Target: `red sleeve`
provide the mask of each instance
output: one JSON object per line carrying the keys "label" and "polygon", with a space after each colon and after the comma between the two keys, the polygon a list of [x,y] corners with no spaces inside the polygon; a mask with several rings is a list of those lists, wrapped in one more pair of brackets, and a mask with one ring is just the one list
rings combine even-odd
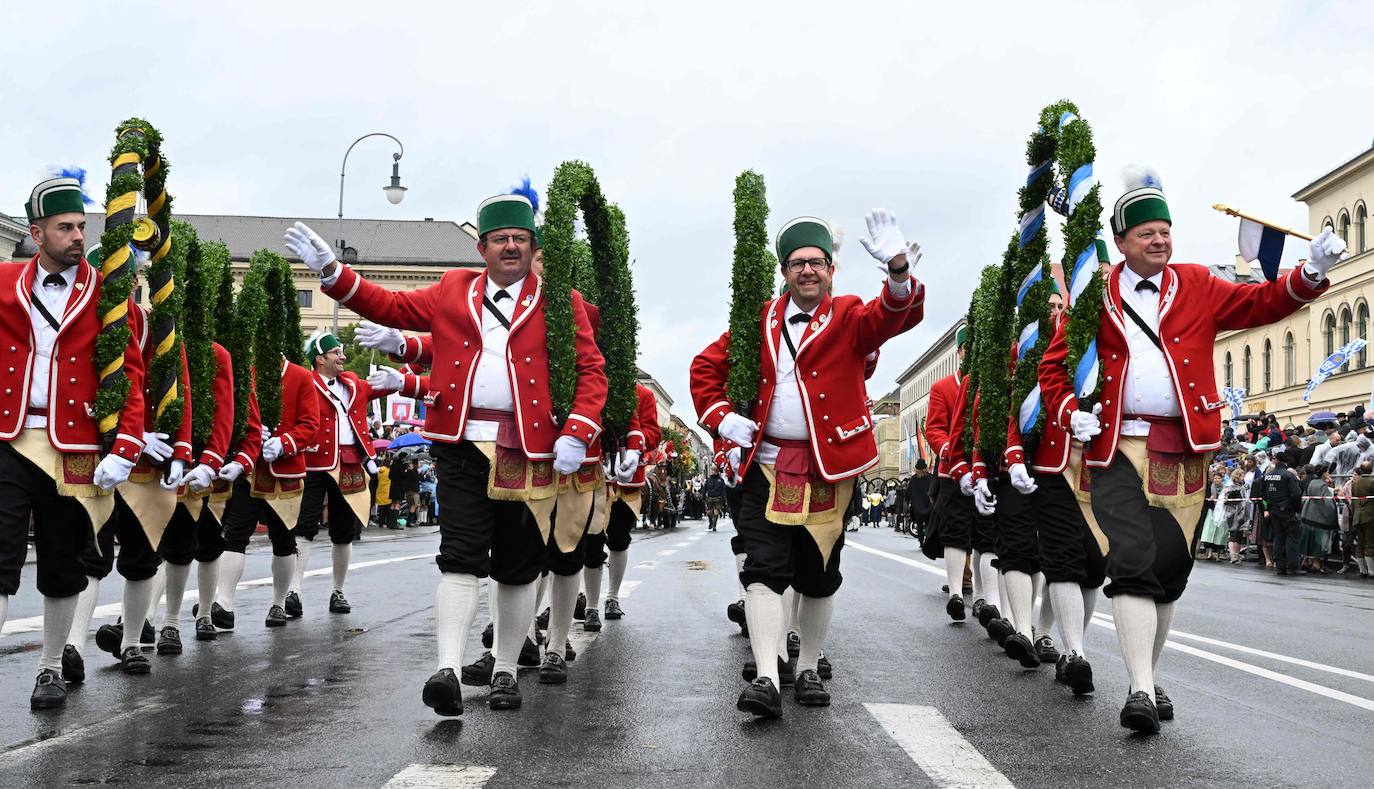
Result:
{"label": "red sleeve", "polygon": [[399,292],[388,290],[370,282],[356,273],[349,267],[340,263],[340,273],[333,285],[322,287],[324,293],[369,320],[399,329],[429,331],[442,282],[415,291]]}
{"label": "red sleeve", "polygon": [[429,375],[424,375],[404,374],[403,383],[398,393],[411,398],[422,398],[429,389]]}
{"label": "red sleeve", "polygon": [[926,440],[935,454],[940,468],[948,472],[949,427],[951,415],[948,394],[949,378],[937,380],[932,387],[929,397],[926,424]]}
{"label": "red sleeve", "polygon": [[403,338],[403,344],[400,354],[390,354],[390,358],[399,363],[410,363],[427,366],[432,364],[433,354],[433,339],[431,334],[407,336]]}
{"label": "red sleeve", "polygon": [[180,387],[183,394],[183,407],[182,422],[175,437],[172,459],[181,460],[188,465],[193,461],[193,452],[191,443],[193,406],[188,364],[184,342],[178,342],[178,347],[181,359]]}
{"label": "red sleeve", "polygon": [[1041,388],[1043,407],[1047,409],[1046,417],[1064,429],[1071,430],[1070,414],[1078,408],[1077,399],[1074,395],[1071,375],[1067,366],[1068,347],[1065,332],[1070,320],[1060,320],[1053,336],[1041,360],[1037,375]]}
{"label": "red sleeve", "polygon": [[973,447],[971,472],[974,480],[990,478],[985,458],[983,458],[978,445],[980,435],[979,416],[981,404],[980,394],[975,393],[973,407]]}
{"label": "red sleeve", "polygon": [[967,417],[966,403],[967,403],[969,377],[965,376],[959,387],[958,394],[954,402],[950,427],[949,459],[951,463],[949,473],[952,478],[957,480],[965,473],[970,473],[969,461],[964,451],[963,432]]}
{"label": "red sleeve", "polygon": [[657,411],[656,398],[651,390],[641,385],[636,385],[637,409],[628,437],[627,444],[628,448],[646,452],[655,448],[661,440],[661,428],[657,421]]}
{"label": "red sleeve", "polygon": [[876,350],[865,357],[864,374],[864,379],[869,380],[875,374],[877,365],[880,357],[880,350]]}
{"label": "red sleeve", "polygon": [[923,317],[924,285],[911,277],[909,294],[904,298],[899,298],[892,293],[889,281],[885,279],[882,291],[879,296],[867,302],[858,310],[845,313],[856,323],[854,337],[856,350],[865,355],[879,349],[883,343],[916,325]]}
{"label": "red sleeve", "polygon": [[601,418],[607,395],[607,383],[604,359],[596,343],[580,294],[573,292],[571,296],[574,317],[576,356],[576,382],[572,408],[559,436],[571,436],[583,442],[589,448],[594,446],[602,431]]}
{"label": "red sleeve", "polygon": [[141,323],[142,310],[131,298],[127,303],[131,336],[124,353],[124,373],[130,384],[126,400],[119,416],[118,432],[110,453],[136,463],[144,445],[142,437],[144,432],[145,406],[144,396],[145,372],[139,337],[141,333],[135,322],[136,316]]}
{"label": "red sleeve", "polygon": [[1206,301],[1213,313],[1218,330],[1238,330],[1270,324],[1290,314],[1316,298],[1330,286],[1329,279],[1314,285],[1302,274],[1302,265],[1290,270],[1285,277],[1261,284],[1253,283],[1242,284],[1232,282],[1206,274],[1205,279],[1210,291]]}
{"label": "red sleeve", "polygon": [[215,342],[212,346],[216,365],[216,372],[212,385],[212,392],[216,408],[212,418],[211,431],[198,462],[217,472],[226,461],[235,418],[234,406],[234,382],[232,368],[232,360],[226,349]]}
{"label": "red sleeve", "polygon": [[251,376],[248,403],[248,414],[244,434],[237,446],[233,461],[242,464],[247,472],[251,472],[261,453],[263,438],[263,431],[260,414],[256,397],[256,372],[254,368],[250,372]]}
{"label": "red sleeve", "polygon": [[1011,412],[1008,419],[1007,434],[1007,446],[1003,454],[1003,461],[1008,467],[1025,463],[1025,455],[1022,443],[1022,438],[1018,423],[1019,404],[1013,403]]}
{"label": "red sleeve", "polygon": [[297,419],[291,430],[279,435],[283,443],[282,457],[291,457],[306,447],[315,443],[315,437],[321,425],[319,398],[313,390],[313,382],[310,373],[301,374],[304,370],[297,368],[300,372],[290,371],[284,381],[282,397],[283,403],[287,402],[289,382],[290,397],[295,400],[297,412]]}
{"label": "red sleeve", "polygon": [[729,368],[728,355],[730,336],[728,330],[697,355],[690,366],[689,386],[699,423],[715,436],[720,422],[733,408],[726,395],[726,384]]}

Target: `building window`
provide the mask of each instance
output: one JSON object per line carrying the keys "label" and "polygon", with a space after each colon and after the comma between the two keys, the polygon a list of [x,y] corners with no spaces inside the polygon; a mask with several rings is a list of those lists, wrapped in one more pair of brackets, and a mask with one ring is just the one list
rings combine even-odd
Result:
{"label": "building window", "polygon": [[297,290],[298,306],[304,308],[308,308],[312,307],[313,301],[313,291],[309,290]]}
{"label": "building window", "polygon": [[1335,352],[1335,332],[1336,320],[1334,314],[1327,312],[1322,330],[1324,335],[1325,349],[1324,358],[1328,358]]}
{"label": "building window", "polygon": [[1243,387],[1248,393],[1252,391],[1251,384],[1252,354],[1248,344],[1244,350],[1243,356],[1242,375],[1242,381]]}
{"label": "building window", "polygon": [[1229,388],[1234,388],[1233,363],[1232,353],[1228,351],[1225,356],[1224,369],[1224,376],[1225,386]]}
{"label": "building window", "polygon": [[1290,332],[1285,335],[1284,348],[1284,361],[1285,369],[1284,378],[1285,386],[1291,386],[1295,385],[1296,367],[1294,335]]}
{"label": "building window", "polygon": [[[1362,301],[1357,307],[1356,316],[1356,324],[1357,336],[1368,340],[1369,318],[1369,309],[1368,304]],[[1357,363],[1357,368],[1363,368],[1367,366],[1367,348],[1363,348],[1358,352]]]}
{"label": "building window", "polygon": [[1338,234],[1348,246],[1350,242],[1350,230],[1351,222],[1349,214],[1342,210],[1339,216],[1338,223],[1339,230]]}
{"label": "building window", "polygon": [[[1348,306],[1343,306],[1341,312],[1341,318],[1340,322],[1341,332],[1341,344],[1343,346],[1351,341],[1352,315]],[[1346,373],[1350,368],[1349,359],[1342,366],[1341,371]]]}
{"label": "building window", "polygon": [[1356,206],[1355,216],[1356,236],[1356,246],[1357,254],[1366,251],[1366,242],[1367,207],[1362,203]]}
{"label": "building window", "polygon": [[1272,345],[1270,339],[1265,339],[1262,360],[1263,391],[1268,391],[1272,389]]}

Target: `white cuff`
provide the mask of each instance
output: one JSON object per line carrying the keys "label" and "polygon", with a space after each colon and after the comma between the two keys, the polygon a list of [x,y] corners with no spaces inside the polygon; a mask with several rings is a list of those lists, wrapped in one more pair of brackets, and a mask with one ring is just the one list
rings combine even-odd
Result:
{"label": "white cuff", "polygon": [[320,278],[322,287],[327,288],[333,286],[339,279],[343,270],[343,265],[341,261],[336,261],[334,272],[331,276],[324,276],[322,273]]}
{"label": "white cuff", "polygon": [[909,274],[906,279],[900,282],[893,279],[889,276],[887,286],[891,291],[893,296],[899,299],[904,299],[909,295],[912,285],[912,279]]}

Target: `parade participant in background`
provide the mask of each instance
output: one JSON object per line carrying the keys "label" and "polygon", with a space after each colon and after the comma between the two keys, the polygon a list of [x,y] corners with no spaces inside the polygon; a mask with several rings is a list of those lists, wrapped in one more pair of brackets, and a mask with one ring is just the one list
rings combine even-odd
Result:
{"label": "parade participant in background", "polygon": [[[130,384],[107,452],[93,412],[100,377],[94,362],[96,337],[102,327],[97,303],[105,277],[83,261],[86,210],[79,180],[62,176],[43,181],[33,189],[25,206],[30,236],[39,251],[29,262],[0,265],[0,343],[13,349],[9,384],[0,403],[0,510],[0,627],[7,616],[9,597],[18,591],[31,525],[37,554],[37,589],[43,597],[43,635],[36,683],[31,699],[31,709],[56,709],[66,702],[63,654],[86,580],[80,557],[94,530],[107,520],[115,505],[110,490],[127,479],[143,448],[143,360],[134,335],[125,343],[123,372]],[[132,312],[137,306],[129,299],[126,309]]]}
{"label": "parade participant in background", "polygon": [[1128,175],[1127,190],[1116,203],[1112,215],[1113,241],[1126,260],[1111,269],[1094,339],[1103,377],[1100,399],[1089,411],[1080,409],[1072,371],[1067,365],[1072,319],[1060,324],[1040,366],[1039,379],[1049,418],[1085,443],[1084,464],[1092,473],[1080,475],[1076,489],[1090,498],[1089,523],[1105,556],[1106,595],[1112,599],[1114,623],[1130,679],[1130,692],[1120,716],[1122,725],[1140,732],[1158,732],[1159,720],[1173,718],[1173,703],[1154,681],[1154,671],[1192,565],[1191,547],[1205,492],[1206,453],[1220,446],[1220,417],[1226,401],[1216,394],[1216,376],[1211,363],[1217,332],[1266,325],[1296,311],[1327,288],[1326,273],[1338,260],[1345,244],[1328,228],[1312,242],[1308,262],[1264,284],[1237,284],[1212,276],[1205,266],[1168,263],[1172,254],[1170,213],[1157,176],[1148,170]]}
{"label": "parade participant in background", "polygon": [[647,466],[639,462],[644,454],[658,450],[662,432],[657,420],[657,401],[651,390],[637,383],[636,394],[638,399],[635,429],[627,436],[634,463],[632,471],[624,472],[617,467],[614,482],[608,482],[604,537],[589,540],[584,577],[588,584],[588,616],[597,610],[591,594],[594,585],[599,593],[602,560],[609,569],[609,581],[604,610],[605,620],[619,620],[625,615],[620,603],[620,592],[628,562],[628,552],[631,542],[631,533],[641,515],[643,491],[647,483]]}
{"label": "parade participant in background", "polygon": [[801,705],[829,705],[830,698],[816,670],[839,582],[839,556],[843,541],[842,520],[858,476],[878,461],[863,383],[865,357],[887,340],[919,322],[924,289],[909,276],[918,253],[910,253],[894,218],[879,209],[866,217],[872,240],[862,239],[866,249],[889,268],[882,295],[865,304],[855,296],[829,296],[833,270],[831,228],[824,221],[808,216],[791,221],[777,234],[777,256],[789,290],[767,304],[760,320],[765,343],[761,349],[758,423],[736,414],[727,394],[729,331],[695,358],[691,370],[692,394],[702,426],[748,451],[741,465],[744,476],[740,516],[735,525],[744,537],[747,556],[742,574],[746,590],[746,614],[759,675],[737,700],[738,710],[772,718],[781,716],[780,673],[775,651],[784,629],[782,593],[790,586],[803,596],[799,613],[801,641],[794,692]]}
{"label": "parade participant in background", "polygon": [[[955,621],[965,620],[965,603],[961,594],[965,569],[972,545],[975,511],[972,499],[973,483],[970,464],[962,458],[962,441],[967,377],[957,368],[954,373],[935,382],[930,390],[926,428],[926,439],[937,459],[937,496],[923,551],[931,559],[943,557],[948,581],[947,614]],[[967,325],[956,331],[956,358],[961,368],[966,355]],[[1000,617],[1000,613],[984,608],[985,616]]]}
{"label": "parade participant in background", "polygon": [[575,472],[602,431],[598,419],[607,396],[603,365],[580,296],[571,293],[576,381],[572,411],[557,423],[552,408],[545,308],[541,279],[530,271],[536,243],[533,209],[527,197],[499,194],[478,207],[479,249],[487,268],[450,270],[434,286],[407,293],[389,292],[339,264],[328,244],[301,222],[287,231],[287,246],[321,277],[324,292],[368,319],[395,328],[434,332],[434,371],[424,395],[428,408],[425,435],[430,438],[438,476],[440,551],[436,558],[441,574],[435,606],[439,653],[437,670],[424,685],[423,701],[441,715],[461,715],[462,705],[458,676],[464,643],[476,612],[479,578],[491,575],[495,590],[495,660],[489,704],[494,709],[516,709],[522,704],[515,673],[523,635],[534,615],[534,584],[544,565],[558,475]]}

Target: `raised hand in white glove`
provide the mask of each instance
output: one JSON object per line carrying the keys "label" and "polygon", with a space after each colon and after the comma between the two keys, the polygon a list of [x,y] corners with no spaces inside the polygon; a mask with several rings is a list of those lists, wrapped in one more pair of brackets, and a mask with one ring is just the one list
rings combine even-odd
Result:
{"label": "raised hand in white glove", "polygon": [[275,462],[281,455],[283,451],[283,445],[282,440],[278,437],[271,437],[264,442],[262,452],[262,456],[263,460],[269,463]]}
{"label": "raised hand in white glove", "polygon": [[219,479],[232,483],[238,479],[244,472],[244,466],[236,461],[225,464],[218,473]]}
{"label": "raised hand in white glove", "polygon": [[391,354],[399,354],[405,338],[400,330],[371,322],[367,320],[361,320],[355,332],[355,340],[362,346],[379,350]]}
{"label": "raised hand in white glove", "polygon": [[962,494],[966,496],[972,496],[974,492],[973,480],[971,474],[972,473],[965,472],[961,477],[959,481],[959,487]]}
{"label": "raised hand in white glove", "polygon": [[214,481],[215,473],[209,466],[203,464],[199,464],[190,471],[186,473],[182,481],[192,492],[200,492],[210,487]]}
{"label": "raised hand in white glove", "polygon": [[376,476],[379,471],[378,465],[374,459],[368,459],[364,465],[365,469],[370,476]]}
{"label": "raised hand in white glove", "polygon": [[1318,282],[1324,279],[1329,271],[1341,258],[1347,247],[1345,241],[1335,234],[1331,228],[1327,227],[1310,243],[1309,257],[1304,266],[1304,271],[1312,279]]}
{"label": "raised hand in white glove", "polygon": [[632,483],[639,464],[641,453],[637,450],[630,449],[623,452],[619,463],[616,468],[616,478],[619,483],[623,485]]}
{"label": "raised hand in white glove", "polygon": [[1034,492],[1038,487],[1029,473],[1025,464],[1020,463],[1010,465],[1009,470],[1010,484],[1019,492],[1027,495]]}
{"label": "raised hand in white glove", "polygon": [[185,463],[180,459],[171,461],[167,475],[163,478],[159,479],[159,485],[165,490],[174,491],[182,484],[185,474]]}
{"label": "raised hand in white glove", "polygon": [[571,436],[560,436],[556,441],[554,447],[555,459],[553,464],[555,471],[561,474],[572,474],[582,465],[587,453],[587,445],[579,439]]}
{"label": "raised hand in white glove", "polygon": [[397,369],[386,366],[381,366],[366,378],[368,385],[377,391],[398,391],[404,383],[404,375]]}
{"label": "raised hand in white glove", "polygon": [[100,488],[107,491],[126,481],[134,466],[133,462],[116,455],[107,455],[100,462],[94,472],[93,482]]}
{"label": "raised hand in white glove", "polygon": [[1102,403],[1097,403],[1091,413],[1075,410],[1071,415],[1071,431],[1076,439],[1086,443],[1101,432],[1101,425],[1099,417],[1102,410]]}
{"label": "raised hand in white glove", "polygon": [[895,216],[882,209],[875,209],[865,216],[869,237],[860,237],[861,244],[868,253],[880,262],[888,265],[899,255],[906,255],[909,249]]}
{"label": "raised hand in white glove", "polygon": [[323,269],[336,259],[329,245],[314,231],[302,222],[297,221],[286,230],[284,239],[286,248],[303,262],[309,269],[317,274],[322,273]]}
{"label": "raised hand in white glove", "polygon": [[979,479],[974,489],[974,496],[975,506],[978,512],[984,516],[990,516],[994,514],[997,501],[995,497],[990,490],[988,483],[986,479]]}
{"label": "raised hand in white glove", "polygon": [[144,432],[143,437],[145,446],[141,454],[158,464],[165,461],[173,455],[173,447],[166,442],[170,435],[165,433],[151,432]]}
{"label": "raised hand in white glove", "polygon": [[759,427],[756,423],[733,412],[726,414],[719,424],[717,430],[720,437],[732,442],[740,447],[752,447],[754,439]]}

